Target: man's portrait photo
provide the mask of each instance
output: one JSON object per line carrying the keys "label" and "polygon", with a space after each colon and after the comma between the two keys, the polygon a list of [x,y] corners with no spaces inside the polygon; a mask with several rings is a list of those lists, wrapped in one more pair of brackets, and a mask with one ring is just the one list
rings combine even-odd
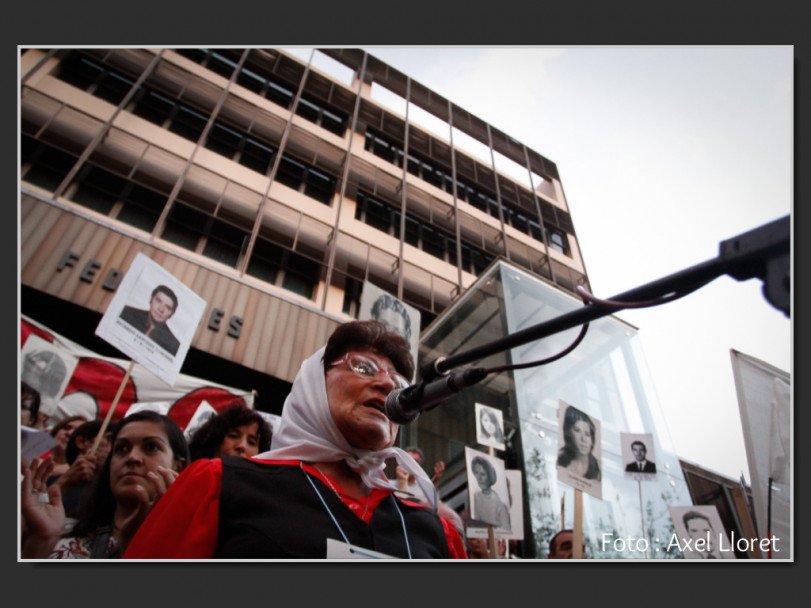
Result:
{"label": "man's portrait photo", "polygon": [[147,309],[142,309],[131,306],[125,306],[121,312],[120,317],[172,355],[176,355],[180,343],[167,324],[169,320],[178,308],[178,299],[175,293],[166,285],[159,285],[152,290]]}
{"label": "man's portrait photo", "polygon": [[206,306],[205,300],[145,254],[139,252],[119,285],[96,330],[96,334],[142,365],[169,385],[173,386]]}
{"label": "man's portrait photo", "polygon": [[657,471],[654,456],[654,443],[652,434],[621,433],[621,444],[623,459],[625,463],[625,477],[630,479],[651,480],[655,478]]}
{"label": "man's portrait photo", "polygon": [[676,506],[668,508],[678,536],[680,540],[679,544],[686,559],[706,559],[710,560],[725,559],[736,559],[736,555],[730,544],[729,539],[717,509],[714,505],[694,505],[690,506]]}

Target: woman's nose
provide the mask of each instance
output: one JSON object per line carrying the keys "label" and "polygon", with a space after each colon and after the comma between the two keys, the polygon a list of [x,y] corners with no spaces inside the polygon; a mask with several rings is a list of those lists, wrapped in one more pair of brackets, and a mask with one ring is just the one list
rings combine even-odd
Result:
{"label": "woman's nose", "polygon": [[381,387],[387,394],[393,391],[396,387],[394,380],[384,371],[380,371],[374,378],[375,383]]}

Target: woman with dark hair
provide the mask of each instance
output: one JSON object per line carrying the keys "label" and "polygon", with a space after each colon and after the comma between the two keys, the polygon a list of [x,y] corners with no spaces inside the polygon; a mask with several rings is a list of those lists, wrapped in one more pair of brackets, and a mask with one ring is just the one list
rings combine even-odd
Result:
{"label": "woman with dark hair", "polygon": [[189,442],[189,446],[192,462],[204,458],[214,458],[226,456],[252,457],[269,450],[272,433],[269,423],[258,412],[250,408],[241,399],[233,404],[228,406],[210,418],[194,432]]}
{"label": "woman with dark hair", "polygon": [[473,510],[475,519],[492,525],[501,529],[511,529],[509,508],[492,489],[497,480],[497,474],[493,464],[483,457],[475,456],[471,461],[471,470],[480,489],[473,494]]}
{"label": "woman with dark hair", "polygon": [[21,380],[21,414],[20,421],[21,425],[39,430],[43,430],[43,421],[40,420],[39,411],[41,402],[41,398],[39,392],[27,383]]}
{"label": "woman with dark hair", "polygon": [[485,445],[492,445],[493,443],[504,444],[504,437],[497,415],[491,410],[483,407],[480,412],[480,421],[481,436]]}
{"label": "woman with dark hair", "polygon": [[[252,458],[225,457],[195,461],[155,508],[130,544],[125,558],[306,559],[360,557],[433,558],[466,557],[458,532],[450,522],[436,514],[437,492],[424,470],[403,450],[393,447],[399,427],[386,416],[385,399],[393,390],[406,387],[415,367],[407,340],[376,321],[357,321],[338,325],[326,344],[303,362],[284,405],[279,426],[273,432],[271,449]],[[389,457],[415,475],[432,506],[397,499],[383,471]]]}
{"label": "woman with dark hair", "polygon": [[58,486],[52,485],[44,492],[43,480],[52,466],[50,459],[35,461],[24,472],[21,495],[23,513],[26,529],[22,538],[22,558],[87,559],[102,559],[119,558],[142,522],[189,461],[188,447],[182,431],[170,418],[152,411],[139,411],[117,422],[112,430],[111,439],[112,448],[93,486],[86,496],[79,516],[72,530],[60,539],[65,517]]}
{"label": "woman with dark hair", "polygon": [[596,438],[596,428],[594,423],[588,415],[572,406],[568,406],[564,415],[563,431],[564,445],[558,452],[557,465],[567,469],[572,475],[591,480],[601,480],[601,475],[599,464],[593,454]]}
{"label": "woman with dark hair", "polygon": [[74,430],[87,421],[84,416],[76,415],[63,418],[51,429],[50,433],[56,442],[49,452],[43,455],[43,457],[50,455],[54,463],[54,469],[52,474],[53,480],[65,473],[69,469],[70,465],[67,461],[67,449],[70,438]]}

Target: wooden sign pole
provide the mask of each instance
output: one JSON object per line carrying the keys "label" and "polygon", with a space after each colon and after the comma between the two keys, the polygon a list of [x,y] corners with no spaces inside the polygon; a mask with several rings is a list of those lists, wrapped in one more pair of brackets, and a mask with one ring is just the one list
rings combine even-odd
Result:
{"label": "wooden sign pole", "polygon": [[583,502],[582,495],[582,490],[575,488],[574,493],[575,502],[574,506],[573,547],[573,559],[580,559],[584,558],[583,551],[582,512],[582,506]]}
{"label": "wooden sign pole", "polygon": [[93,444],[88,453],[94,455],[105,433],[111,419],[114,411],[128,381],[134,365],[134,360],[132,360],[127,370],[116,395],[110,407],[99,431],[95,439]]}
{"label": "wooden sign pole", "polygon": [[[498,559],[499,557],[496,539],[495,538],[494,527],[492,524],[488,524],[488,537],[490,554],[493,559]],[[490,456],[494,456],[494,448],[490,445],[488,449]]]}
{"label": "wooden sign pole", "polygon": [[[642,529],[642,535],[647,541],[647,537],[645,529],[643,504],[642,493],[641,486],[642,488],[641,480],[638,479],[639,494],[640,512],[641,521]],[[649,558],[648,552],[646,548],[645,555],[646,559]],[[646,545],[647,548],[647,542]]]}

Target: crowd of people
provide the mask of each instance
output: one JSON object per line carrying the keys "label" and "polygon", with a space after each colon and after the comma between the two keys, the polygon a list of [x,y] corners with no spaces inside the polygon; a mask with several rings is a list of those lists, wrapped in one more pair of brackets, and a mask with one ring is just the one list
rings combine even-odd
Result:
{"label": "crowd of people", "polygon": [[[164,558],[315,559],[334,557],[382,557],[436,559],[467,558],[464,520],[459,513],[439,500],[436,486],[444,471],[444,462],[436,462],[431,478],[422,467],[424,456],[416,445],[404,450],[394,446],[399,428],[385,414],[385,398],[393,389],[407,387],[415,369],[408,341],[377,321],[353,321],[338,326],[324,346],[303,362],[286,400],[278,426],[272,430],[263,416],[242,402],[220,410],[187,439],[171,417],[143,409],[109,424],[102,435],[99,420],[65,418],[48,431],[54,441],[47,453],[22,462],[20,555],[24,559],[160,559]],[[27,390],[21,402],[21,419],[25,427],[36,428],[36,396]],[[396,479],[388,479],[384,473],[387,461],[396,463]]]}
{"label": "crowd of people", "polygon": [[[70,415],[47,428],[47,417],[39,416],[37,391],[24,383],[21,388],[21,424],[47,437],[49,449],[34,459],[22,458],[20,555],[24,559],[228,559],[310,559],[352,557],[383,557],[436,559],[501,559],[512,557],[513,540],[467,536],[468,510],[459,513],[438,498],[437,486],[445,471],[445,461],[435,462],[431,478],[425,473],[425,455],[418,446],[394,447],[399,427],[385,415],[385,398],[393,389],[407,387],[415,369],[408,341],[376,320],[341,324],[323,347],[303,362],[284,405],[279,425],[273,430],[265,417],[237,397],[187,436],[169,416],[150,410],[139,410],[107,425],[100,420]],[[488,513],[485,491],[493,482],[485,458],[476,462],[478,511]],[[550,541],[549,559],[572,558],[571,530],[564,530]],[[394,462],[394,479],[383,473]]]}

